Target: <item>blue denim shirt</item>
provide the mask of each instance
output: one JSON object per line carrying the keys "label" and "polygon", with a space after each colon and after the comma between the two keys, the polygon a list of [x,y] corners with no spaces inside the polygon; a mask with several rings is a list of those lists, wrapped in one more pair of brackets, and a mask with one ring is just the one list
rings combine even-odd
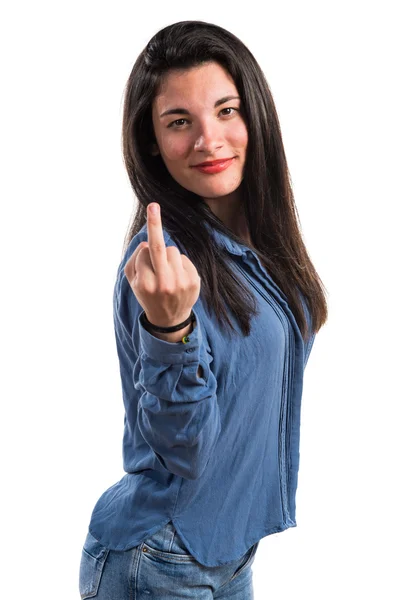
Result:
{"label": "blue denim shirt", "polygon": [[[93,510],[89,526],[90,534],[111,550],[126,550],[138,545],[146,538],[171,521],[193,556],[206,567],[218,566],[240,558],[254,544],[265,536],[296,526],[295,503],[299,464],[300,414],[304,370],[316,333],[305,343],[284,295],[251,249],[211,229],[216,241],[227,249],[232,256],[238,274],[254,293],[261,314],[251,321],[251,334],[245,338],[236,324],[239,335],[231,338],[222,330],[213,314],[208,313],[200,296],[193,308],[196,319],[188,343],[171,343],[157,338],[143,328],[139,317],[144,312],[131,289],[123,270],[127,261],[141,241],[147,240],[147,223],[131,241],[119,266],[114,291],[114,321],[125,411],[123,441],[123,467],[126,474],[102,494]],[[177,245],[163,229],[166,246]],[[197,376],[199,364],[203,369],[202,377]]]}

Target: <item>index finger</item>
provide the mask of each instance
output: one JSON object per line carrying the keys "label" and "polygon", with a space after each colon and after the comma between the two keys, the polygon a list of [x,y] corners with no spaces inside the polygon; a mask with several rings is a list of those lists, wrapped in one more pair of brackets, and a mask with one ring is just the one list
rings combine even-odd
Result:
{"label": "index finger", "polygon": [[[158,274],[162,273],[166,268],[168,262],[165,243],[162,228],[162,223],[160,211],[160,204],[153,202],[147,206],[147,220],[148,240],[150,257],[155,273]],[[155,212],[151,212],[153,207],[156,208]]]}

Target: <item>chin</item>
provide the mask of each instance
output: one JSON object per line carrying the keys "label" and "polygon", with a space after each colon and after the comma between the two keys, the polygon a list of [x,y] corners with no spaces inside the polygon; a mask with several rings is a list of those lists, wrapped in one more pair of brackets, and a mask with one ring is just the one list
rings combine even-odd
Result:
{"label": "chin", "polygon": [[215,198],[228,196],[234,193],[238,188],[240,184],[235,185],[225,186],[205,186],[197,190],[193,190],[195,193],[203,197],[211,198]]}
{"label": "chin", "polygon": [[213,197],[226,196],[236,191],[240,185],[241,180],[225,182],[216,180],[212,181],[211,179],[208,181],[204,182],[201,184],[193,185],[194,182],[190,182],[192,185],[187,187],[192,191],[198,195],[202,196]]}

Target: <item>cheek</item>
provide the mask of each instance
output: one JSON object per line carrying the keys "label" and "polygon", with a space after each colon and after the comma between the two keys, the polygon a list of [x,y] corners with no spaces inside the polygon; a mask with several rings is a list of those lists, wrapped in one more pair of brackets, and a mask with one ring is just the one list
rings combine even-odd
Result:
{"label": "cheek", "polygon": [[244,122],[240,122],[230,131],[230,140],[231,144],[238,148],[246,149],[248,141],[248,134],[246,126]]}
{"label": "cheek", "polygon": [[168,161],[175,161],[185,157],[188,151],[189,146],[189,142],[185,137],[181,135],[177,136],[172,136],[166,135],[161,138],[161,145],[163,158]]}

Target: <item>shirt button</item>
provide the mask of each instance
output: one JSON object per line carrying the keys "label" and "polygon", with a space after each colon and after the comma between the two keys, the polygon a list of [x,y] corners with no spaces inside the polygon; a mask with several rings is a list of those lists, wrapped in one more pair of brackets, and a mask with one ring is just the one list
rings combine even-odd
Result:
{"label": "shirt button", "polygon": [[196,349],[194,348],[190,348],[185,351],[188,353],[190,353],[194,351]]}

